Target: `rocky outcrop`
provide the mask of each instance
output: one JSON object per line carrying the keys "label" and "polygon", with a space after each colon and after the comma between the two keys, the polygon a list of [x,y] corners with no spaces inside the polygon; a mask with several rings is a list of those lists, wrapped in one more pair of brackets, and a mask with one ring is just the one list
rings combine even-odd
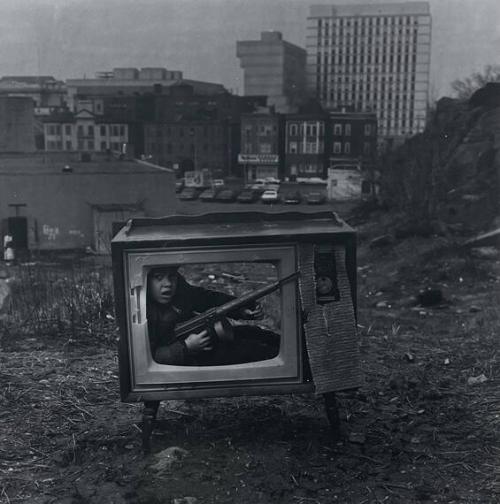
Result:
{"label": "rocky outcrop", "polygon": [[455,232],[478,232],[492,229],[493,221],[499,213],[500,175],[500,84],[485,87],[468,101],[445,98],[438,101],[424,133],[411,138],[386,161],[385,192],[388,202],[406,213],[409,220],[413,220],[412,225],[423,222],[439,221]]}

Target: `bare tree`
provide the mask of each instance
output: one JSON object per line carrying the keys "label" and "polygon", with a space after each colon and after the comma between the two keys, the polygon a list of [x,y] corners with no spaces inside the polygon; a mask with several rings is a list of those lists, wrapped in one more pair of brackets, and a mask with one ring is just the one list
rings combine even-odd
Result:
{"label": "bare tree", "polygon": [[477,90],[481,88],[489,82],[500,82],[500,65],[486,65],[482,72],[476,72],[469,76],[463,79],[458,79],[452,82],[451,86],[459,99],[468,99]]}

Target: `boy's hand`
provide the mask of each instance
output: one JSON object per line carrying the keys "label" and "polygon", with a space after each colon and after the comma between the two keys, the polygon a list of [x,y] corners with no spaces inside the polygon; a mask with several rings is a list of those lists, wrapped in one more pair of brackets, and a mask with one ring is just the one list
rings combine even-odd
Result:
{"label": "boy's hand", "polygon": [[248,320],[255,319],[259,319],[263,317],[263,309],[260,303],[257,302],[254,309],[246,308],[241,308],[239,314],[239,318]]}
{"label": "boy's hand", "polygon": [[209,351],[213,349],[212,341],[206,329],[203,332],[190,334],[184,341],[189,352],[195,353],[199,353],[205,351]]}

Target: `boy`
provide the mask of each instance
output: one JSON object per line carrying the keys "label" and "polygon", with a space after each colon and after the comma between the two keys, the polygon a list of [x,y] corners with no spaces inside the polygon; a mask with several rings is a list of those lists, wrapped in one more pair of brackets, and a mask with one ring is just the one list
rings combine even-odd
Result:
{"label": "boy", "polygon": [[[148,274],[147,301],[148,332],[152,354],[155,361],[162,364],[179,365],[224,365],[258,361],[275,357],[279,351],[279,335],[256,326],[247,325],[234,327],[234,340],[229,342],[215,341],[207,330],[191,334],[182,340],[175,340],[174,335],[175,324],[188,320],[210,308],[221,305],[235,298],[224,293],[207,289],[189,284],[174,266],[152,268]],[[257,302],[227,314],[230,318],[247,320],[261,318],[263,309]]]}

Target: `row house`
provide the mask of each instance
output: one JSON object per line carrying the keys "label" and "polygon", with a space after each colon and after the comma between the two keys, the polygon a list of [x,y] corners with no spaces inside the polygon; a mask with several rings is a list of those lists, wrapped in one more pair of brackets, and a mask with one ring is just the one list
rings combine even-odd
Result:
{"label": "row house", "polygon": [[329,132],[330,142],[328,156],[328,168],[336,168],[347,165],[357,165],[359,169],[368,170],[372,169],[375,162],[377,151],[377,116],[373,113],[351,112],[335,112],[333,111],[329,113]]}
{"label": "row house", "polygon": [[174,169],[180,177],[187,171],[207,169],[216,178],[235,175],[234,170],[237,164],[237,156],[240,151],[240,119],[243,114],[254,110],[266,102],[265,97],[239,97],[226,92],[210,95],[198,93],[195,88],[185,83],[172,86],[168,93],[154,96],[153,119],[144,123],[144,152],[147,157],[162,166]]}
{"label": "row house", "polygon": [[375,114],[365,113],[327,112],[320,110],[294,114],[255,113],[243,116],[241,123],[241,151],[238,159],[242,171],[246,180],[269,177],[294,179],[315,178],[327,179],[331,169],[343,169],[347,167],[361,172],[373,170],[377,149],[377,120]]}
{"label": "row house", "polygon": [[241,117],[241,148],[238,160],[240,167],[243,167],[243,174],[246,181],[271,177],[272,178],[283,178],[284,174],[283,137],[283,116],[273,112],[267,113],[258,113],[246,114]]}
{"label": "row house", "polygon": [[110,123],[85,110],[83,110],[75,114],[69,112],[48,117],[44,122],[45,151],[52,151],[108,152],[113,151],[123,153],[129,144],[129,136],[128,123]]}
{"label": "row house", "polygon": [[286,115],[286,122],[285,161],[287,176],[292,178],[301,177],[324,177],[326,157],[326,133],[328,116],[321,114],[306,115],[302,114]]}

